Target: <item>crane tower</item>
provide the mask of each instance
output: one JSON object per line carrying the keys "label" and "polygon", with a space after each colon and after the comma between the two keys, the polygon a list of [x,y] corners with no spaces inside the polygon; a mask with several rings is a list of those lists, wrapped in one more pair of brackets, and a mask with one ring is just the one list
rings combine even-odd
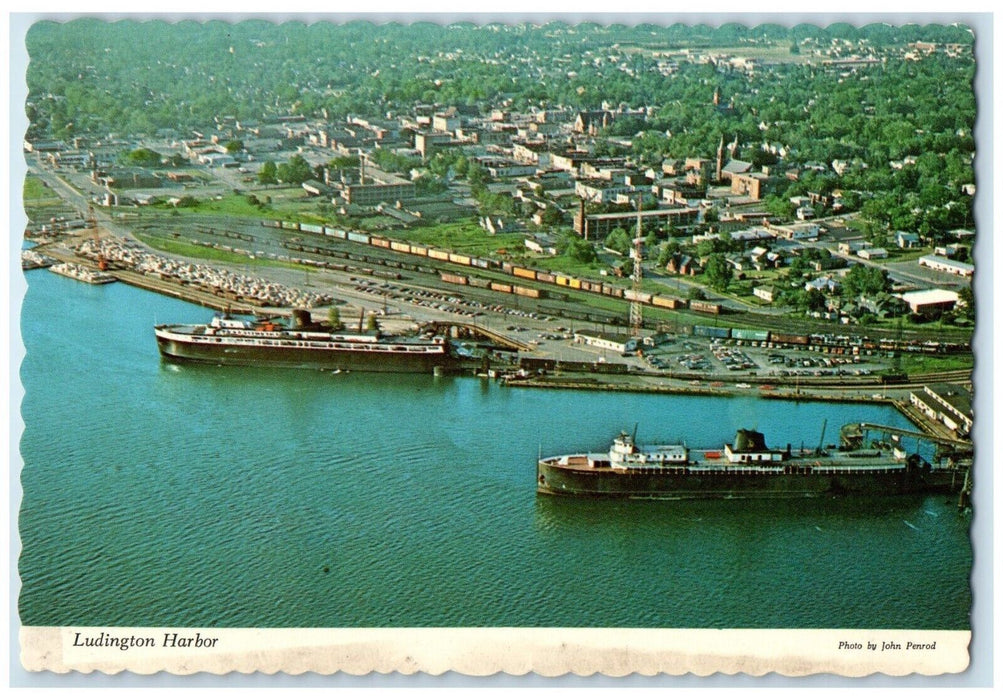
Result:
{"label": "crane tower", "polygon": [[629,318],[633,337],[640,338],[643,319],[641,302],[642,274],[642,236],[641,213],[642,200],[639,195],[638,201],[636,235],[634,241],[634,261],[632,279],[632,287],[633,295],[630,306]]}

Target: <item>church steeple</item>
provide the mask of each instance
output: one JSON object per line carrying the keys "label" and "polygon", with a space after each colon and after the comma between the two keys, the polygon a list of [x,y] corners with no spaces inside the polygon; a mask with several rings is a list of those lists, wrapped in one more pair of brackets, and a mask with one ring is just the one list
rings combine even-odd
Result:
{"label": "church steeple", "polygon": [[716,171],[715,178],[717,182],[720,182],[722,178],[723,163],[724,145],[724,135],[722,133],[717,151],[716,162]]}

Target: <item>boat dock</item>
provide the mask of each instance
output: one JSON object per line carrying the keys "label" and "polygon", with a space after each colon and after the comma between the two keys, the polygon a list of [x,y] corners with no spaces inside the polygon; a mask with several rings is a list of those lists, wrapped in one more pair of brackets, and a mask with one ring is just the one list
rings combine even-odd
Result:
{"label": "boat dock", "polygon": [[95,269],[84,265],[72,262],[59,262],[48,267],[50,271],[68,278],[90,284],[98,285],[112,283],[118,280],[117,278],[98,269]]}
{"label": "boat dock", "polygon": [[108,271],[119,280],[127,284],[150,291],[172,297],[219,311],[227,311],[231,313],[249,315],[264,313],[274,315],[283,313],[275,309],[255,306],[235,301],[223,299],[214,294],[176,282],[129,270],[116,270]]}

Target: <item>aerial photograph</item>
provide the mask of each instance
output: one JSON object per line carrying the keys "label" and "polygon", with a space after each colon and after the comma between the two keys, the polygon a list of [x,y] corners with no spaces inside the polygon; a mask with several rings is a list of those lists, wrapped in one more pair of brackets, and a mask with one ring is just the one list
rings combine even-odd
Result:
{"label": "aerial photograph", "polygon": [[975,206],[976,34],[964,24],[834,24],[528,23],[100,19],[34,22],[26,32],[27,131],[12,150],[25,161],[23,231],[14,231],[26,288],[20,307],[21,456],[17,612],[24,627],[838,629],[971,630],[974,494],[973,377]]}

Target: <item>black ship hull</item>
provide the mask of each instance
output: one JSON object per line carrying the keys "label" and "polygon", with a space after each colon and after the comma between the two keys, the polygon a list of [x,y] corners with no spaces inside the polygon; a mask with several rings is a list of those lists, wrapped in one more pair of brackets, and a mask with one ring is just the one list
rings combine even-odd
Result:
{"label": "black ship hull", "polygon": [[324,349],[300,347],[237,345],[221,344],[217,346],[200,343],[191,343],[157,336],[158,348],[163,358],[173,362],[196,363],[219,365],[251,366],[396,373],[412,373],[457,372],[476,368],[476,360],[451,356],[447,353],[385,350]]}
{"label": "black ship hull", "polygon": [[598,498],[673,499],[730,498],[799,498],[844,495],[899,495],[921,493],[957,493],[964,483],[964,472],[957,470],[890,469],[847,473],[816,473],[800,469],[797,473],[698,473],[681,468],[672,470],[660,469],[599,470],[573,468],[540,461],[538,465],[538,491],[543,494]]}

